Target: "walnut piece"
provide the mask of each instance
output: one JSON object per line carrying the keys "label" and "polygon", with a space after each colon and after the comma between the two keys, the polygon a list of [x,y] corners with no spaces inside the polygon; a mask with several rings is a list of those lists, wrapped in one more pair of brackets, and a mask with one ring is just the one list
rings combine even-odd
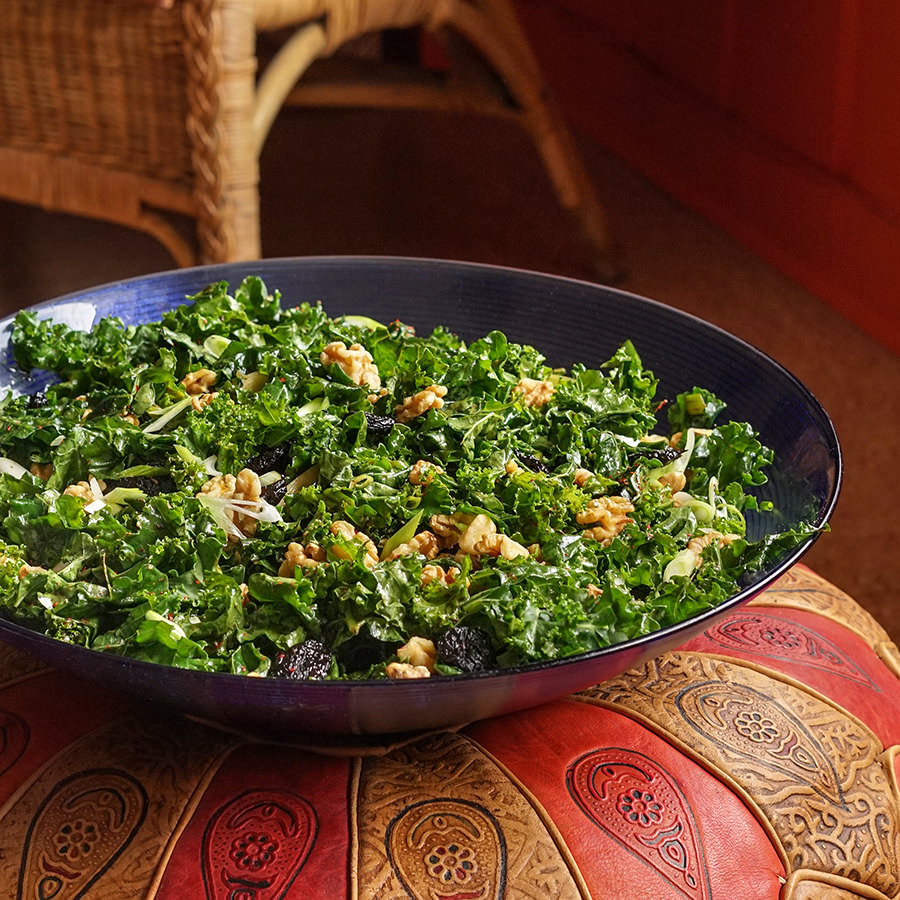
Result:
{"label": "walnut piece", "polygon": [[343,341],[335,341],[326,345],[321,352],[320,360],[323,365],[336,365],[355,383],[361,386],[366,386],[373,391],[379,391],[381,387],[380,375],[371,355],[360,343],[354,343],[348,348]]}
{"label": "walnut piece", "polygon": [[474,517],[466,514],[456,513],[452,515],[440,514],[432,515],[429,521],[430,529],[440,537],[445,548],[453,546],[457,544],[462,533]]}
{"label": "walnut piece", "polygon": [[[684,436],[683,431],[677,431],[671,435],[669,442],[669,446],[680,449],[682,445],[682,440]],[[705,436],[713,433],[713,429],[701,428],[693,428],[693,431],[696,436]]]}
{"label": "walnut piece", "polygon": [[418,554],[424,555],[429,560],[435,558],[444,547],[441,540],[432,532],[425,530],[417,534],[409,541],[398,545],[390,554],[391,559]]}
{"label": "walnut piece", "polygon": [[573,480],[576,486],[583,487],[590,479],[594,477],[594,473],[587,469],[579,467],[574,472]]}
{"label": "walnut piece", "polygon": [[632,521],[627,514],[635,510],[633,504],[624,497],[612,496],[591,499],[584,510],[576,515],[576,522],[580,525],[593,525],[583,532],[583,536],[607,544],[623,530],[628,523]]}
{"label": "walnut piece", "polygon": [[423,666],[414,666],[408,663],[392,662],[386,666],[386,673],[389,678],[394,679],[406,679],[427,678],[431,676],[430,670]]}
{"label": "walnut piece", "polygon": [[423,587],[434,582],[438,582],[444,586],[448,587],[455,583],[456,579],[459,575],[460,571],[457,567],[453,566],[447,569],[435,564],[430,563],[424,566],[421,573],[420,583]]}
{"label": "walnut piece", "polygon": [[187,373],[181,381],[187,395],[196,396],[209,393],[213,385],[217,379],[217,373],[205,368],[200,369]]}
{"label": "walnut piece", "polygon": [[191,406],[196,412],[200,412],[214,400],[218,396],[218,392],[210,392],[197,395],[191,397]]}
{"label": "walnut piece", "polygon": [[664,487],[668,487],[672,493],[676,493],[684,489],[687,481],[684,472],[671,471],[663,474],[656,479],[657,483]]}
{"label": "walnut piece", "polygon": [[438,535],[444,549],[458,545],[460,553],[475,558],[485,555],[500,556],[509,559],[530,555],[529,550],[505,534],[498,533],[494,522],[485,513],[475,516],[459,513],[451,515],[438,514],[431,517],[429,523],[433,532]]}
{"label": "walnut piece", "polygon": [[290,542],[278,571],[279,577],[295,577],[296,569],[313,569],[325,560],[325,550],[316,543],[308,543],[304,546],[296,542]]}
{"label": "walnut piece", "polygon": [[699,556],[705,548],[712,545],[716,545],[720,547],[726,546],[739,538],[739,536],[733,534],[725,535],[715,530],[708,530],[688,540],[687,549],[696,554],[698,557],[697,563],[700,563]]}
{"label": "walnut piece", "polygon": [[486,514],[480,514],[475,516],[459,537],[459,550],[466,555],[478,557],[484,555],[501,556],[507,560],[529,555],[529,550],[506,535],[498,533],[494,522]]}
{"label": "walnut piece", "polygon": [[89,481],[80,481],[79,482],[71,484],[64,489],[63,494],[80,498],[88,503],[102,499],[102,493],[105,489],[105,483],[101,481],[96,482],[101,494],[97,494]]}
{"label": "walnut piece", "polygon": [[395,417],[398,422],[405,423],[425,413],[431,409],[439,409],[443,407],[444,403],[443,397],[447,395],[447,387],[433,384],[411,396],[404,399],[403,403],[395,407]]}
{"label": "walnut piece", "polygon": [[552,382],[529,378],[522,378],[513,389],[515,393],[519,394],[527,406],[541,406],[547,403],[552,397],[555,391],[555,387]]}
{"label": "walnut piece", "polygon": [[415,485],[427,485],[431,484],[436,474],[443,473],[444,469],[436,464],[420,459],[413,466],[409,475],[409,482]]}
{"label": "walnut piece", "polygon": [[400,660],[416,667],[424,667],[430,672],[434,671],[437,655],[437,651],[433,642],[428,638],[413,636],[401,647],[397,650],[396,654]]}
{"label": "walnut piece", "polygon": [[[365,551],[363,562],[369,569],[378,563],[378,554],[376,546],[367,535],[359,531],[349,522],[342,520],[337,520],[331,525],[330,530],[333,535],[348,540],[356,541],[364,545]],[[346,548],[334,545],[331,552],[338,558],[348,560],[354,558]]]}
{"label": "walnut piece", "polygon": [[[231,500],[244,501],[252,503],[258,503],[261,496],[262,488],[259,477],[254,471],[248,468],[243,468],[237,476],[226,474],[212,477],[201,486],[200,494]],[[237,528],[246,535],[251,536],[255,533],[259,522],[255,517],[244,514],[237,510],[232,510],[229,515]]]}

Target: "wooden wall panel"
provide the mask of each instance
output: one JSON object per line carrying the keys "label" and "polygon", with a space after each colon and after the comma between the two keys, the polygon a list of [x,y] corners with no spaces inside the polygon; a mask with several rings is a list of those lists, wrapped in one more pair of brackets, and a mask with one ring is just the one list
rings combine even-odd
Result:
{"label": "wooden wall panel", "polygon": [[641,23],[634,37],[634,50],[642,59],[650,60],[668,76],[706,97],[717,100],[723,99],[723,88],[727,93],[730,77],[731,53],[728,45],[733,29],[734,3],[730,0],[686,0],[674,3],[660,3],[656,0],[636,0],[636,19]]}
{"label": "wooden wall panel", "polygon": [[[713,221],[898,353],[900,349],[900,114],[900,6],[892,0],[732,0],[670,4],[659,0],[629,0],[617,9],[599,0],[587,19],[578,9],[582,0],[517,0],[522,19],[553,92],[573,124],[619,155],[690,208]],[[687,5],[705,21],[676,26],[670,9]],[[713,80],[696,65],[699,57],[717,76]]]}
{"label": "wooden wall panel", "polygon": [[791,148],[823,166],[830,166],[834,139],[834,115],[840,29],[843,0],[740,0],[732,61],[733,108],[737,117],[758,132]]}
{"label": "wooden wall panel", "polygon": [[632,40],[637,29],[638,21],[636,9],[637,0],[580,0],[558,0],[560,9],[576,15],[586,24],[598,24],[619,38],[628,41]]}
{"label": "wooden wall panel", "polygon": [[896,216],[900,210],[900,4],[895,0],[867,0],[857,27],[855,81],[850,102],[851,107],[847,129],[849,150],[841,163],[849,179],[878,203],[884,205],[886,214]]}

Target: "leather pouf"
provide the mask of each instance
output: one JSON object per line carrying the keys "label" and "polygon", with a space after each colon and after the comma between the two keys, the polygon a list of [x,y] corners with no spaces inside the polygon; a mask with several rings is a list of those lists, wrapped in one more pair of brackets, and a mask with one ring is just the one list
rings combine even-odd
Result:
{"label": "leather pouf", "polygon": [[102,693],[7,647],[0,648],[0,898],[22,900],[290,900],[573,898],[873,900],[900,896],[900,803],[895,746],[900,744],[899,653],[883,629],[848,596],[799,565],[753,602],[712,626],[688,645],[578,695],[532,710],[386,746],[340,752],[254,742]]}

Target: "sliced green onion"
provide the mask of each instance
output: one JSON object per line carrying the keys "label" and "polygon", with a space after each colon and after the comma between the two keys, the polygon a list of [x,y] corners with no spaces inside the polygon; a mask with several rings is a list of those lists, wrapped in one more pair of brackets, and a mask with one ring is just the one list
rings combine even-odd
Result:
{"label": "sliced green onion", "polygon": [[301,416],[306,415],[324,410],[329,406],[329,401],[327,397],[322,396],[309,401],[297,410],[297,414]]}
{"label": "sliced green onion", "polygon": [[17,479],[21,479],[26,474],[27,470],[22,466],[16,462],[6,457],[0,457],[0,473],[7,474]]}
{"label": "sliced green onion", "polygon": [[158,433],[171,421],[181,413],[186,408],[191,405],[192,397],[186,397],[172,404],[163,410],[157,419],[142,429],[143,433],[148,434]]}
{"label": "sliced green onion", "polygon": [[344,323],[374,330],[374,329],[383,328],[383,324],[370,317],[361,315],[347,315],[339,319]]}
{"label": "sliced green onion", "polygon": [[240,376],[243,389],[251,393],[255,393],[262,389],[269,380],[269,376],[258,371],[254,371]]}
{"label": "sliced green onion", "polygon": [[168,627],[172,636],[176,638],[184,638],[187,636],[182,627],[177,623],[168,619],[154,610],[147,610],[144,616],[146,620],[160,623]]}
{"label": "sliced green onion", "polygon": [[683,491],[677,491],[673,496],[673,501],[677,507],[686,507],[691,509],[697,521],[706,524],[711,522],[715,516],[715,506],[688,493]]}
{"label": "sliced green onion", "polygon": [[203,347],[207,354],[216,359],[218,359],[232,341],[222,335],[210,335],[204,340]]}
{"label": "sliced green onion", "polygon": [[140,502],[146,499],[146,494],[142,489],[131,487],[116,487],[111,490],[102,496],[103,503],[109,507],[113,513],[117,512],[125,502]]}
{"label": "sliced green onion", "polygon": [[706,402],[702,394],[696,392],[685,395],[685,411],[690,415],[695,416],[703,414],[706,408]]}
{"label": "sliced green onion", "polygon": [[234,522],[232,514],[236,513],[244,516],[248,516],[264,522],[282,522],[281,515],[275,507],[261,498],[257,500],[244,500],[225,497],[216,497],[208,494],[201,493],[197,495],[202,505],[208,509],[216,522],[228,534],[240,540],[247,538]]}
{"label": "sliced green onion", "polygon": [[677,554],[666,566],[663,573],[663,580],[668,581],[677,576],[689,576],[696,569],[697,555],[694,551],[688,549],[684,549]]}
{"label": "sliced green onion", "polygon": [[390,554],[399,546],[410,541],[415,535],[424,510],[420,510],[412,516],[406,523],[387,539],[382,549],[381,556],[382,561],[389,558]]}
{"label": "sliced green onion", "polygon": [[319,475],[319,465],[313,465],[302,473],[294,478],[288,485],[286,489],[287,494],[294,493],[302,488],[315,483]]}

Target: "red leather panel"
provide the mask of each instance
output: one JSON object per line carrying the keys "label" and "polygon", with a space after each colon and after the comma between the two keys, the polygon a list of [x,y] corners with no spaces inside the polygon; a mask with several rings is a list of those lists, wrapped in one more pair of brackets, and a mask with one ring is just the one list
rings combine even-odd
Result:
{"label": "red leather panel", "polygon": [[749,900],[772,900],[785,870],[763,827],[735,793],[650,730],[620,713],[568,699],[533,710],[526,716],[511,716],[473,725],[467,734],[508,768],[553,820],[588,884],[604,886],[593,894],[598,897],[704,898],[731,896]]}
{"label": "red leather panel", "polygon": [[78,679],[47,670],[45,672],[0,690],[0,806],[55,754],[98,726],[104,724],[129,709],[129,703],[114,696],[101,694]]}
{"label": "red leather panel", "polygon": [[278,900],[283,898],[318,897],[340,900],[348,896],[348,861],[350,854],[347,808],[350,761],[317,755],[279,746],[245,745],[236,747],[211,780],[171,855],[155,900],[184,900],[188,898]]}

